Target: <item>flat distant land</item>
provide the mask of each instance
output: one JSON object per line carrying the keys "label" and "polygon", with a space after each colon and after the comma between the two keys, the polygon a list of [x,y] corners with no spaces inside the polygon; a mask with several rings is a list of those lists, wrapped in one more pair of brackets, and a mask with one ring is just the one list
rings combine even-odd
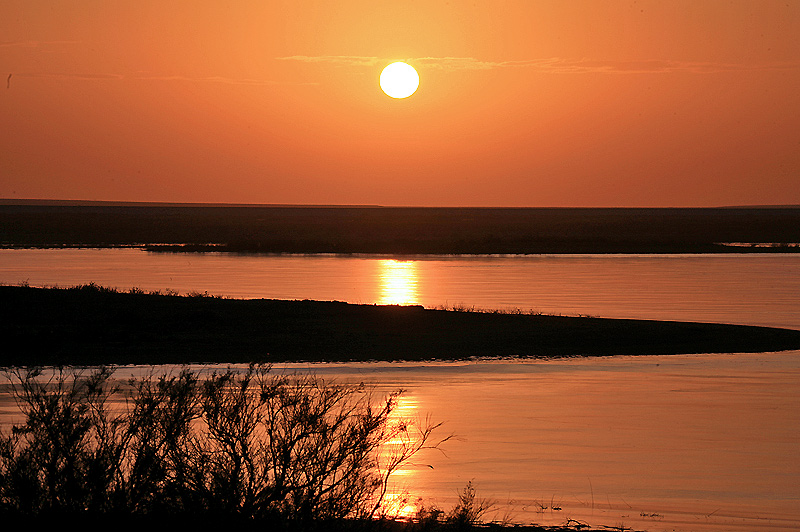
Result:
{"label": "flat distant land", "polygon": [[415,306],[356,305],[339,302],[260,300],[245,300],[136,293],[122,293],[90,285],[66,289],[0,285],[0,366],[131,364],[237,363],[256,362],[406,360],[454,360],[475,357],[548,357],[618,355],[656,355],[686,353],[761,352],[800,349],[800,331],[752,326],[436,310]]}
{"label": "flat distant land", "polygon": [[154,251],[201,251],[258,253],[355,253],[404,255],[427,254],[548,254],[571,253],[695,253],[800,252],[800,207],[652,208],[445,208],[349,206],[285,206],[78,202],[1,200],[0,205],[0,248],[141,246]]}

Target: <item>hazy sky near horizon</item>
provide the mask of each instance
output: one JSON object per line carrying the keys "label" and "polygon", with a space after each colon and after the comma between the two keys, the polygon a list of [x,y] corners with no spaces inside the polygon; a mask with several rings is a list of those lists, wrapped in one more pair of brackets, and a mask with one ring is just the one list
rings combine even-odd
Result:
{"label": "hazy sky near horizon", "polygon": [[[800,2],[763,0],[502,1],[255,0],[223,2],[212,0],[3,0],[0,13],[0,198],[70,199],[132,201],[469,206],[704,206],[758,204],[800,204]],[[405,60],[419,71],[420,89],[404,101],[387,97],[377,85],[381,68],[395,60]]]}

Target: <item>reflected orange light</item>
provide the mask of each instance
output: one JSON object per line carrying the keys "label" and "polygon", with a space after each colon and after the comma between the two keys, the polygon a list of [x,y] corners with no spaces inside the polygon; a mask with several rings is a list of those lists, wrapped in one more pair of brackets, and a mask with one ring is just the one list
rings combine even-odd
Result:
{"label": "reflected orange light", "polygon": [[378,304],[406,305],[418,304],[417,273],[417,263],[412,261],[382,260],[378,263],[380,269],[379,273],[381,292],[378,300]]}
{"label": "reflected orange light", "polygon": [[416,517],[418,513],[419,509],[418,505],[405,494],[387,494],[382,505],[382,514],[389,518],[408,521]]}
{"label": "reflected orange light", "polygon": [[[388,423],[390,427],[406,427],[406,430],[399,430],[392,439],[382,444],[379,453],[379,462],[384,467],[393,462],[396,457],[404,454],[404,450],[414,447],[419,441],[420,435],[414,425],[418,418],[417,414],[418,406],[417,401],[400,396],[394,408],[389,417]],[[416,516],[418,510],[417,499],[410,495],[414,492],[417,469],[422,466],[415,463],[405,463],[391,474],[387,491],[381,505],[381,513],[392,518],[404,520],[410,519]]]}

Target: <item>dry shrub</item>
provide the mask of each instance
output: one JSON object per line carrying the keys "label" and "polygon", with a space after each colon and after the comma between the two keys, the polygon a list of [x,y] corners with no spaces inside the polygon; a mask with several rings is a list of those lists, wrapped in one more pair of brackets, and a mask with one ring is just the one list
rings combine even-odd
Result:
{"label": "dry shrub", "polygon": [[244,372],[225,371],[202,377],[190,370],[132,380],[121,387],[114,382],[110,368],[99,368],[85,375],[78,371],[57,371],[47,379],[39,369],[7,371],[24,422],[14,425],[9,434],[0,432],[0,510],[6,515],[179,515],[233,517],[248,520],[265,520],[291,527],[349,519],[369,519],[378,516],[391,474],[422,449],[439,445],[430,441],[436,425],[393,419],[398,392],[376,402],[371,391],[361,386],[329,383],[312,376],[283,376],[270,373],[269,367],[252,365]]}

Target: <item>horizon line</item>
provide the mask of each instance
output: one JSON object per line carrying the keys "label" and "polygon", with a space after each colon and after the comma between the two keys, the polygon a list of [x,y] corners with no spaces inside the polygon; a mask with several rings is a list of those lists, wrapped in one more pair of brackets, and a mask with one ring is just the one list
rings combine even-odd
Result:
{"label": "horizon line", "polygon": [[27,206],[104,207],[204,207],[300,208],[358,208],[373,209],[377,208],[394,209],[534,209],[714,209],[740,209],[749,208],[772,209],[787,209],[800,208],[800,204],[754,204],[703,206],[548,206],[447,206],[392,205],[368,204],[314,204],[292,203],[247,203],[142,201],[89,200],[61,199],[13,198],[0,198],[0,206]]}

